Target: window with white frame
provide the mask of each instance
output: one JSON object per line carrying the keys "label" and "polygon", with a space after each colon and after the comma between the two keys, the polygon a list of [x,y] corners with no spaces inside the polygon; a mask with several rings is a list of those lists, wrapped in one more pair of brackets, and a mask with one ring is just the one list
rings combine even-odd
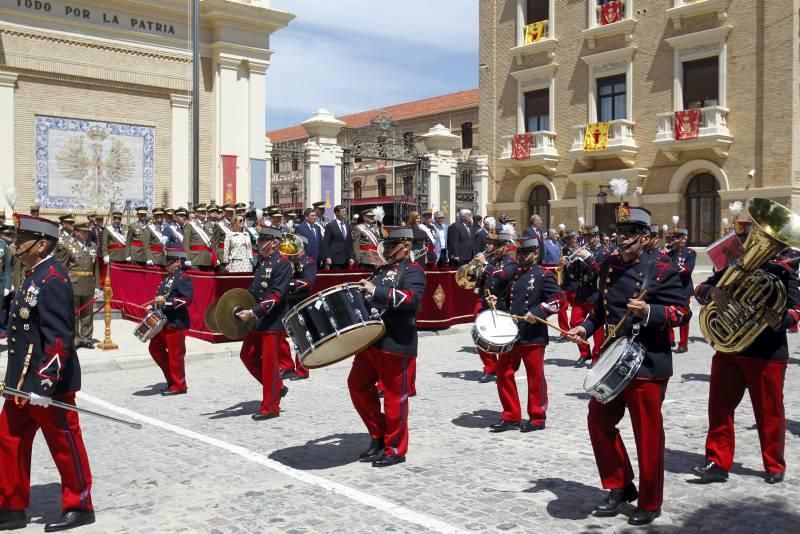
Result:
{"label": "window with white frame", "polygon": [[[633,120],[632,113],[633,108],[632,97],[633,57],[637,47],[630,46],[623,48],[582,57],[582,60],[589,66],[588,122],[593,123],[602,120],[613,120],[620,118]],[[602,117],[614,117],[601,119],[601,96],[603,97],[602,104],[607,107],[602,111]]]}
{"label": "window with white frame", "polygon": [[682,62],[683,73],[683,101],[685,109],[701,108],[719,105],[719,56],[715,56],[707,58]]}
{"label": "window with white frame", "polygon": [[627,110],[626,101],[627,97],[626,84],[626,78],[624,74],[616,75],[597,79],[596,105],[597,109],[598,121],[601,122],[627,118]]}
{"label": "window with white frame", "polygon": [[550,129],[550,90],[548,88],[539,90],[524,92],[524,100],[525,132],[531,132],[546,131]]}
{"label": "window with white frame", "polygon": [[516,133],[543,131],[554,131],[554,101],[553,96],[555,88],[555,73],[558,65],[550,64],[510,73],[518,82],[518,121]]}
{"label": "window with white frame", "polygon": [[540,22],[544,22],[544,32],[540,39],[553,39],[555,36],[554,30],[555,14],[555,0],[518,0],[517,12],[518,32],[517,45],[521,46],[525,44],[526,27],[531,24]]}
{"label": "window with white frame", "polygon": [[673,102],[675,111],[699,107],[720,106],[724,108],[726,104],[726,78],[727,36],[732,26],[722,26],[717,28],[692,33],[666,39],[667,43],[674,48],[674,81]]}
{"label": "window with white frame", "polygon": [[590,0],[587,2],[589,10],[589,28],[605,26],[628,19],[632,19],[633,9],[633,0]]}

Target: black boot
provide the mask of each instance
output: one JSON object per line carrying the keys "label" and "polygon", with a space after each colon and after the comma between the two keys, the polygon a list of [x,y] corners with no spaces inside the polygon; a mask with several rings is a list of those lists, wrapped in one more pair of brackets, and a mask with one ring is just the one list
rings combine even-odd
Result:
{"label": "black boot", "polygon": [[385,447],[384,440],[381,438],[373,438],[368,449],[363,452],[359,455],[359,461],[364,462],[371,462],[376,460],[380,458],[383,454]]}
{"label": "black boot", "polygon": [[520,426],[520,432],[525,433],[546,429],[544,424],[536,424],[529,420],[524,423]]}
{"label": "black boot", "polygon": [[395,465],[401,463],[405,463],[405,456],[383,455],[371,463],[373,467],[387,467]]}
{"label": "black boot", "polygon": [[481,383],[487,383],[491,382],[495,380],[495,375],[486,373],[484,373],[479,377],[478,382]]}
{"label": "black boot", "polygon": [[27,524],[26,514],[24,510],[0,510],[0,530],[13,530],[25,528]]}
{"label": "black boot", "polygon": [[93,524],[95,521],[95,515],[93,510],[71,510],[64,513],[58,522],[45,525],[45,532],[52,532],[68,530],[74,528],[85,525]]}
{"label": "black boot", "polygon": [[629,517],[628,522],[629,524],[638,526],[645,525],[652,523],[656,518],[660,516],[660,509],[654,510],[644,510],[637,508],[633,514]]}
{"label": "black boot", "polygon": [[769,484],[775,484],[783,482],[784,478],[784,472],[767,472],[765,478],[765,482]]}
{"label": "black boot", "polygon": [[490,432],[497,433],[512,430],[519,430],[520,426],[519,422],[513,422],[501,419],[498,423],[490,425]]}
{"label": "black boot", "polygon": [[702,481],[706,483],[727,482],[729,476],[728,472],[717,465],[713,462],[710,461],[702,466],[693,467],[691,471],[701,477]]}
{"label": "black boot", "polygon": [[631,482],[624,488],[612,489],[603,501],[594,508],[593,514],[600,517],[613,516],[617,514],[621,505],[627,502],[632,502],[638,498],[638,492],[635,485]]}

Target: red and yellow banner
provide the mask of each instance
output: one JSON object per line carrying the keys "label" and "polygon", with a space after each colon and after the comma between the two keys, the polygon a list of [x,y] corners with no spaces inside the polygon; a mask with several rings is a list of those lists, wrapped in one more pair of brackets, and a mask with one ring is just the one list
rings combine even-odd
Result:
{"label": "red and yellow banner", "polygon": [[237,169],[236,162],[237,156],[233,155],[222,155],[223,195],[223,204],[234,204],[236,197],[236,173]]}
{"label": "red and yellow banner", "polygon": [[676,140],[685,140],[697,138],[699,134],[700,116],[700,109],[691,109],[675,112],[675,136]]}
{"label": "red and yellow banner", "polygon": [[529,24],[525,27],[524,44],[526,45],[531,44],[537,42],[545,36],[547,25],[547,20],[543,21],[540,21]]}
{"label": "red and yellow banner", "polygon": [[512,152],[512,159],[517,160],[526,160],[530,158],[532,142],[532,133],[525,133],[521,134],[516,134],[513,139]]}
{"label": "red and yellow banner", "polygon": [[607,25],[622,20],[622,4],[619,0],[601,4],[601,15],[600,19],[601,25]]}
{"label": "red and yellow banner", "polygon": [[610,122],[599,122],[597,123],[587,124],[584,136],[583,150],[589,152],[606,150],[608,145]]}

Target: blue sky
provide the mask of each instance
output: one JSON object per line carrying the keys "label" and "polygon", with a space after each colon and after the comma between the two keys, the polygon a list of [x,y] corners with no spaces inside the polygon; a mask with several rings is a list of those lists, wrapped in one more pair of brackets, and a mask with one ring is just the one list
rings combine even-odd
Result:
{"label": "blue sky", "polygon": [[478,82],[478,0],[272,0],[271,7],[293,13],[297,16],[288,26],[271,37],[272,62],[267,74],[267,130],[278,129],[301,122],[322,106],[336,115],[341,115],[476,87]]}

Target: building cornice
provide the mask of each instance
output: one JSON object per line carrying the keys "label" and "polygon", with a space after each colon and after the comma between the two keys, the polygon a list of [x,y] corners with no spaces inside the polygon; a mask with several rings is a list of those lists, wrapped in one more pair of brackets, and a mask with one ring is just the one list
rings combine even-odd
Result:
{"label": "building cornice", "polygon": [[725,40],[733,27],[732,25],[724,25],[719,27],[707,30],[699,31],[665,39],[665,40],[672,48],[681,49],[690,48],[694,46],[720,42]]}
{"label": "building cornice", "polygon": [[623,48],[581,57],[581,60],[588,65],[591,66],[603,65],[608,63],[622,61],[631,61],[638,47],[634,46],[629,46]]}

